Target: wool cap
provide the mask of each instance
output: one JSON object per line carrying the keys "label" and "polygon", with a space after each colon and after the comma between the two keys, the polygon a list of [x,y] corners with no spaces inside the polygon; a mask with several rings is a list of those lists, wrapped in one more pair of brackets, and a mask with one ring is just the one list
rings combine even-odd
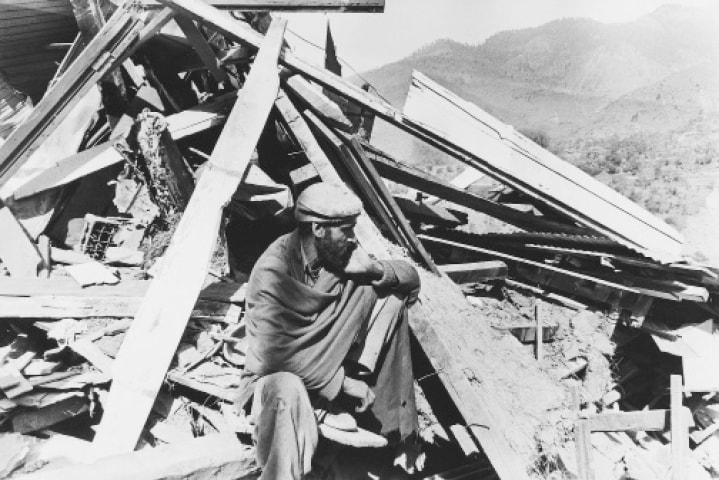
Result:
{"label": "wool cap", "polygon": [[340,223],[353,220],[361,213],[362,204],[358,197],[348,189],[322,182],[309,185],[299,196],[296,203],[295,217],[298,222],[333,223]]}

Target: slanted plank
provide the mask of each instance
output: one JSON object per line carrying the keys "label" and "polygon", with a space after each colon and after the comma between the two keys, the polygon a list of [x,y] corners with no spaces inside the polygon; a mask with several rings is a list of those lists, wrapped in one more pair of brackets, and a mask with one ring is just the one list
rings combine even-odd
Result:
{"label": "slanted plank", "polygon": [[[208,4],[220,9],[251,11],[311,11],[318,12],[325,11],[379,13],[384,11],[385,0],[205,0]],[[141,0],[146,8],[158,8],[163,0]]]}
{"label": "slanted plank", "polygon": [[577,471],[579,480],[594,480],[595,477],[591,462],[592,454],[591,431],[586,421],[581,420],[577,422],[575,429],[575,443],[576,449]]}
{"label": "slanted plank", "polygon": [[250,478],[260,470],[254,460],[254,450],[243,446],[234,434],[217,434],[188,440],[95,460],[46,470],[40,470],[23,477],[24,480],[53,480],[61,478],[77,480],[122,480],[126,479],[165,480],[179,479],[190,480],[210,480]]}
{"label": "slanted plank", "polygon": [[284,82],[286,90],[292,94],[295,98],[299,99],[303,106],[308,107],[312,112],[330,125],[347,132],[352,132],[353,128],[352,124],[347,118],[337,104],[328,98],[320,91],[316,89],[305,79],[299,75],[293,75]]}
{"label": "slanted plank", "polygon": [[43,98],[29,116],[6,140],[0,148],[0,187],[18,170],[54,127],[64,120],[75,104],[80,101],[91,88],[110,71],[122,62],[130,52],[130,47],[137,38],[144,24],[131,9],[120,7],[62,76]]}
{"label": "slanted plank", "polygon": [[217,56],[195,23],[191,19],[182,16],[178,16],[174,19],[181,29],[189,43],[201,59],[216,81],[221,83],[229,80],[229,77],[222,67]]}
{"label": "slanted plank", "polygon": [[496,260],[479,262],[459,264],[450,264],[439,266],[440,271],[448,275],[455,283],[462,284],[468,284],[506,278],[508,269],[506,263]]}
{"label": "slanted plank", "polygon": [[441,180],[417,168],[403,163],[395,159],[371,145],[363,145],[368,156],[382,176],[388,179],[450,202],[460,205],[485,214],[504,222],[524,229],[551,232],[582,233],[586,234],[588,230],[523,212],[484,198],[479,195],[463,190]]}
{"label": "slanted plank", "polygon": [[632,431],[664,431],[669,429],[670,423],[670,410],[647,410],[645,411],[617,412],[605,412],[598,415],[589,417],[584,421],[588,424],[590,431],[605,432]]}
{"label": "slanted plank", "polygon": [[[237,100],[182,218],[178,225],[165,257],[164,267],[153,281],[113,365],[114,379],[93,445],[94,454],[100,456],[132,451],[148,416],[208,271],[210,259],[218,236],[223,206],[229,202],[241,181],[278,92],[277,56],[282,45],[286,21],[273,21],[265,42],[259,52],[244,86],[238,93]],[[149,351],[153,351],[153,360],[148,362],[145,354]]]}
{"label": "slanted plank", "polygon": [[79,415],[89,410],[88,404],[86,398],[74,396],[53,404],[37,409],[16,414],[12,419],[13,431],[20,433],[28,433],[43,429],[58,423],[62,421]]}
{"label": "slanted plank", "polygon": [[6,205],[0,201],[0,231],[3,237],[0,243],[0,260],[2,260],[2,265],[6,268],[12,277],[23,278],[34,278],[38,275],[40,268],[43,264],[43,259],[36,245],[29,236],[23,227]]}
{"label": "slanted plank", "polygon": [[409,245],[411,250],[421,261],[428,270],[439,275],[439,272],[433,260],[417,237],[403,213],[400,209],[383,180],[367,157],[357,136],[352,136],[347,143],[354,156],[354,158],[369,179],[373,187],[385,204],[391,215],[398,225]]}
{"label": "slanted plank", "polygon": [[[296,142],[305,153],[308,159],[314,167],[323,181],[335,185],[345,185],[327,156],[312,133],[307,123],[289,99],[284,91],[280,88],[280,92],[276,100],[275,106],[279,113],[282,121]],[[387,252],[379,238],[372,234],[374,226],[364,211],[358,219],[356,231],[359,238],[365,238],[360,243],[369,251],[373,251],[382,258],[387,258]]]}
{"label": "slanted plank", "polygon": [[688,426],[686,422],[682,405],[683,391],[681,375],[671,375],[670,380],[670,405],[671,427],[671,464],[672,480],[687,480],[687,461],[689,453],[689,445]]}

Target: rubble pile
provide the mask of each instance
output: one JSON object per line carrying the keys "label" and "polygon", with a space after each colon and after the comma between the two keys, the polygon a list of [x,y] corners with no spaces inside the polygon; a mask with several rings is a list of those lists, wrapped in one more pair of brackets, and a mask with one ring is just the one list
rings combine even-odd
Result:
{"label": "rubble pile", "polygon": [[[287,22],[263,10],[231,8],[238,2],[70,0],[65,9],[77,19],[77,35],[34,107],[9,76],[0,75],[0,227],[4,233],[0,246],[0,478],[255,478],[259,473],[252,446],[253,421],[235,408],[246,349],[244,318],[246,282],[256,259],[275,238],[294,229],[293,201],[305,187],[318,181],[347,184],[363,201],[365,210],[358,220],[357,238],[376,257],[410,258],[421,270],[423,289],[419,303],[410,310],[417,392],[427,466],[411,478],[674,478],[719,478],[719,374],[716,370],[719,270],[681,256],[682,235],[633,203],[549,153],[495,118],[416,72],[403,112],[343,77],[329,44],[325,69],[301,60],[283,38]],[[371,145],[372,128],[377,117],[467,165],[465,172],[447,183]],[[385,478],[393,467],[382,451],[347,449],[325,438],[324,453],[317,458],[314,478],[351,478],[359,472]],[[382,10],[384,1],[246,2],[277,10],[314,9]],[[484,228],[491,221],[507,226],[497,233]],[[482,177],[492,188],[469,190]]]}

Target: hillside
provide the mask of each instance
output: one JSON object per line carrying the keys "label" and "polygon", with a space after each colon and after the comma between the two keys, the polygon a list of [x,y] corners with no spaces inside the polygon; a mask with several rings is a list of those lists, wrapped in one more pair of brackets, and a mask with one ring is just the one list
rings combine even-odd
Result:
{"label": "hillside", "polygon": [[[367,73],[365,77],[391,102],[402,106],[413,70],[419,71],[521,131],[549,138],[549,149],[601,179],[676,226],[684,230],[690,217],[705,208],[705,199],[714,188],[714,174],[719,166],[716,128],[719,124],[719,17],[718,7],[689,7],[668,4],[635,21],[619,24],[606,24],[587,19],[562,19],[534,28],[502,32],[475,46],[442,39],[399,61]],[[449,176],[461,168],[441,154],[418,144],[395,130],[379,124],[372,141],[398,156]]]}

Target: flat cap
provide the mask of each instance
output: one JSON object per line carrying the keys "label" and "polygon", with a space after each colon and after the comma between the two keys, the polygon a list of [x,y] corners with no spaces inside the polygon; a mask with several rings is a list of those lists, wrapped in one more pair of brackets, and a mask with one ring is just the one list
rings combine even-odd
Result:
{"label": "flat cap", "polygon": [[337,223],[354,220],[361,212],[362,204],[358,197],[348,189],[321,182],[310,185],[304,190],[297,199],[295,213],[295,217],[298,222]]}

